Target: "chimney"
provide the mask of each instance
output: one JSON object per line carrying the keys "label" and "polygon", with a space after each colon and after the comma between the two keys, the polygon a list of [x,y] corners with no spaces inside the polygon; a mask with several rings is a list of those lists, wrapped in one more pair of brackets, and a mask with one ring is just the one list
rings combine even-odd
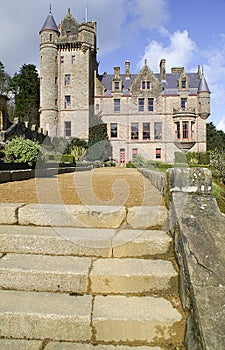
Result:
{"label": "chimney", "polygon": [[125,61],[125,79],[128,80],[130,79],[130,63],[127,59],[127,61]]}
{"label": "chimney", "polygon": [[164,81],[166,80],[166,61],[165,59],[161,59],[160,64],[160,72],[161,80]]}
{"label": "chimney", "polygon": [[114,78],[119,79],[120,77],[120,68],[121,67],[117,66],[115,67],[114,68]]}

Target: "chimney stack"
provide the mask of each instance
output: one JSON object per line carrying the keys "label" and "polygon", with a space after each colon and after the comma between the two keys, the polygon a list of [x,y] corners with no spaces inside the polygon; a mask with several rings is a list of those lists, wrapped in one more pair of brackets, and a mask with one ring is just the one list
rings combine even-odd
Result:
{"label": "chimney stack", "polygon": [[130,63],[127,59],[127,61],[125,61],[125,79],[128,80],[130,79]]}
{"label": "chimney stack", "polygon": [[166,61],[165,59],[161,59],[160,64],[160,70],[161,80],[164,81],[166,80]]}
{"label": "chimney stack", "polygon": [[120,68],[121,67],[117,66],[115,67],[114,68],[114,78],[119,79],[120,77]]}

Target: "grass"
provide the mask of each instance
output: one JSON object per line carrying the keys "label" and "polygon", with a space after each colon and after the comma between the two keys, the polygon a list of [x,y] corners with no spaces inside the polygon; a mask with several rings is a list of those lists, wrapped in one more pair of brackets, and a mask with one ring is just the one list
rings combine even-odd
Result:
{"label": "grass", "polygon": [[215,198],[216,198],[218,206],[219,206],[221,212],[225,213],[225,185],[221,184],[223,183],[215,182],[215,179],[212,184],[212,193]]}

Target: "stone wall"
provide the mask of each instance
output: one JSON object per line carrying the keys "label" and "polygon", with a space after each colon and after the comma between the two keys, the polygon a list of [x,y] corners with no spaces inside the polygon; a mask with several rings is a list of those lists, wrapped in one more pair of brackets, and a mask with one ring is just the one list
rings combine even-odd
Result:
{"label": "stone wall", "polygon": [[[180,268],[180,293],[184,310],[188,312],[189,316],[187,322],[185,343],[187,350],[224,350],[225,338],[225,248],[225,237],[224,233],[225,221],[225,215],[220,212],[216,202],[211,192],[212,186],[211,172],[207,169],[197,168],[192,169],[186,168],[176,168],[167,170],[167,174],[162,175],[157,172],[152,172],[145,169],[139,170],[153,182],[166,196],[169,209],[169,225],[170,231],[174,238],[177,261]],[[156,181],[158,175],[161,181]]]}

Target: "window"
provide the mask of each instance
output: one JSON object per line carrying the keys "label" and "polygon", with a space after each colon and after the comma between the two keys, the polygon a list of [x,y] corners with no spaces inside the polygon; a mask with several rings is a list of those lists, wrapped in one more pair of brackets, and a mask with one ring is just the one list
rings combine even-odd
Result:
{"label": "window", "polygon": [[191,135],[192,141],[194,138],[194,124],[196,123],[192,122],[191,123]]}
{"label": "window", "polygon": [[187,98],[181,98],[181,108],[182,110],[186,110],[187,106]]}
{"label": "window", "polygon": [[96,110],[99,110],[100,106],[99,103],[96,103],[96,108],[95,106]]}
{"label": "window", "polygon": [[139,128],[138,123],[131,123],[131,139],[139,139]]}
{"label": "window", "polygon": [[55,83],[56,85],[58,80],[56,76],[55,78]]}
{"label": "window", "polygon": [[145,122],[144,124],[143,122],[143,140],[150,140],[150,124],[149,122]]}
{"label": "window", "polygon": [[141,86],[142,90],[150,90],[150,81],[145,81],[145,80],[141,82]]}
{"label": "window", "polygon": [[69,121],[65,121],[64,123],[64,127],[65,137],[71,137],[71,122]]}
{"label": "window", "polygon": [[60,58],[60,62],[63,63],[64,63],[64,56],[61,56]]}
{"label": "window", "polygon": [[120,99],[114,99],[114,112],[120,112]]}
{"label": "window", "polygon": [[162,138],[162,123],[160,122],[155,122],[154,125],[154,139],[157,140],[161,140]]}
{"label": "window", "polygon": [[52,42],[53,36],[50,32],[50,42]]}
{"label": "window", "polygon": [[137,148],[133,148],[132,151],[132,159],[134,159],[138,154],[138,149]]}
{"label": "window", "polygon": [[186,89],[186,81],[184,78],[181,82],[181,85],[182,89]]}
{"label": "window", "polygon": [[56,98],[55,100],[55,106],[59,105],[58,104],[58,100]]}
{"label": "window", "polygon": [[113,138],[117,138],[117,123],[111,123],[110,126],[110,137]]}
{"label": "window", "polygon": [[189,122],[185,121],[183,122],[182,123],[183,137],[183,139],[188,139],[188,128]]}
{"label": "window", "polygon": [[144,98],[139,98],[138,101],[138,108],[139,112],[143,112],[144,110]]}
{"label": "window", "polygon": [[72,55],[71,59],[71,63],[74,64],[75,62],[75,55]]}
{"label": "window", "polygon": [[161,148],[156,148],[156,159],[161,159]]}
{"label": "window", "polygon": [[154,99],[152,98],[148,98],[148,111],[153,111],[154,109]]}
{"label": "window", "polygon": [[71,104],[71,98],[68,94],[66,97],[65,95],[65,108],[70,108]]}
{"label": "window", "polygon": [[180,122],[176,122],[175,125],[176,125],[175,136],[176,139],[180,139],[181,136],[180,131]]}
{"label": "window", "polygon": [[70,85],[70,74],[65,74],[65,84],[66,86]]}
{"label": "window", "polygon": [[120,83],[117,81],[114,82],[114,87],[115,91],[119,91],[120,89]]}
{"label": "window", "polygon": [[67,37],[71,36],[71,31],[67,30],[69,31],[66,31],[66,35]]}

